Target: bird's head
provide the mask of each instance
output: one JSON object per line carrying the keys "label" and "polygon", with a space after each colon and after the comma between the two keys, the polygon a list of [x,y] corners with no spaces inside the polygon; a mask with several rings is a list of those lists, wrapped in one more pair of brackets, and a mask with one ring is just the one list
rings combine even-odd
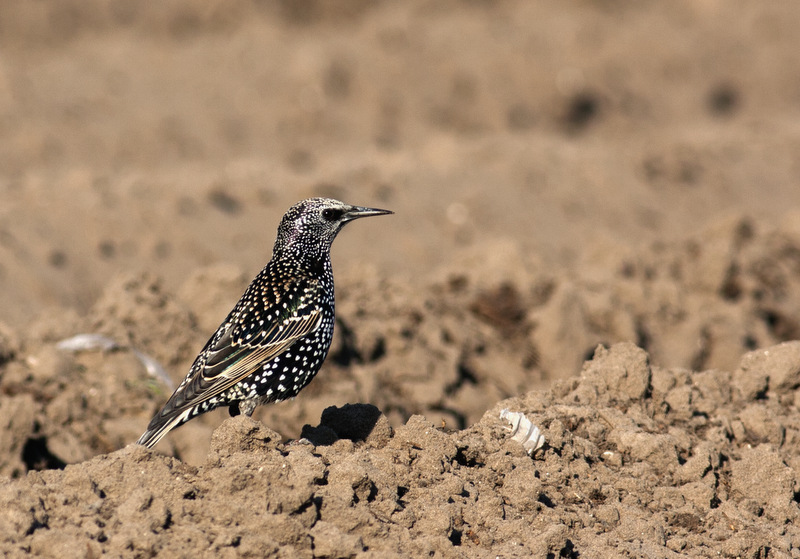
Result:
{"label": "bird's head", "polygon": [[359,218],[379,215],[392,214],[392,211],[351,205],[331,198],[310,198],[293,205],[285,214],[279,226],[275,250],[296,249],[303,252],[329,251],[331,244],[340,230],[349,222]]}

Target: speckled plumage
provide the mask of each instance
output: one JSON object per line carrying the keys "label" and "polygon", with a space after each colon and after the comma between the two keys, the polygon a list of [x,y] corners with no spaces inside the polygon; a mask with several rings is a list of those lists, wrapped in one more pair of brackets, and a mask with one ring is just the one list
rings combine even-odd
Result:
{"label": "speckled plumage", "polygon": [[154,417],[137,443],[151,448],[172,429],[200,414],[222,406],[228,406],[232,415],[243,413],[250,416],[259,404],[279,401],[294,397],[317,373],[328,353],[334,329],[334,286],[330,255],[331,244],[342,227],[348,222],[361,217],[393,213],[385,210],[353,206],[328,198],[313,198],[296,203],[285,214],[279,226],[271,260],[250,284],[241,298],[196,358],[188,374],[161,410]]}

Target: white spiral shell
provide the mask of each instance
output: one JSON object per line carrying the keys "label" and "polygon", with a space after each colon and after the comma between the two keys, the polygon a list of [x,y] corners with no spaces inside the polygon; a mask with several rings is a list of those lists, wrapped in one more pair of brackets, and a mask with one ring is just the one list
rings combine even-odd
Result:
{"label": "white spiral shell", "polygon": [[522,412],[512,412],[507,409],[503,409],[500,413],[500,418],[508,421],[510,425],[511,439],[520,442],[529,455],[544,446],[545,442],[545,438],[538,427],[533,424]]}

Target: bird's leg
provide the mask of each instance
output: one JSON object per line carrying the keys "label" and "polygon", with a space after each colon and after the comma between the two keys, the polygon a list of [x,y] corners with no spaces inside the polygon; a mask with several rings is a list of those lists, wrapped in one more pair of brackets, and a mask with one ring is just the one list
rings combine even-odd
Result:
{"label": "bird's leg", "polygon": [[250,398],[252,399],[243,400],[238,403],[238,414],[242,414],[248,417],[251,417],[255,410],[258,404],[258,399],[254,398]]}

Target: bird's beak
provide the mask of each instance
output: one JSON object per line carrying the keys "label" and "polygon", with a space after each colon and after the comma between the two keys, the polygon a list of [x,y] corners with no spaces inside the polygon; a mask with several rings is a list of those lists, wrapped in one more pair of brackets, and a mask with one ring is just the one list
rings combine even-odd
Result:
{"label": "bird's beak", "polygon": [[381,215],[393,214],[393,211],[381,209],[355,206],[352,206],[344,215],[343,217],[345,221],[349,221],[360,218],[365,217]]}

